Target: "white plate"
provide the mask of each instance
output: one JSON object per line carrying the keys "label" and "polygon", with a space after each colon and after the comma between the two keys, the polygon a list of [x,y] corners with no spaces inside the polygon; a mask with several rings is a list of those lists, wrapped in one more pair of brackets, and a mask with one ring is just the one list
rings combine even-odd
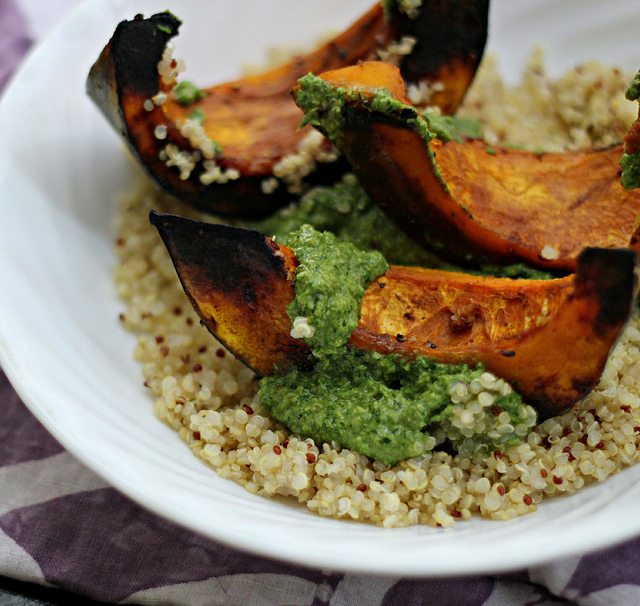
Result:
{"label": "white plate", "polygon": [[[640,534],[640,465],[570,497],[546,501],[536,513],[503,524],[475,518],[448,531],[419,527],[389,530],[317,517],[303,509],[253,496],[237,485],[221,479],[193,455],[174,432],[153,417],[151,400],[142,388],[141,370],[131,357],[135,339],[120,328],[117,317],[122,308],[115,295],[111,277],[113,264],[111,223],[115,214],[114,194],[126,184],[129,174],[120,141],[84,94],[85,75],[119,20],[170,8],[185,21],[175,54],[186,59],[190,77],[204,84],[236,76],[240,62],[259,59],[269,45],[304,44],[326,30],[344,27],[371,4],[371,0],[317,0],[313,3],[296,0],[185,0],[159,1],[93,0],[82,6],[25,64],[0,104],[0,362],[30,409],[68,450],[126,494],[157,513],[197,531],[248,550],[302,564],[342,570],[411,575],[443,575],[508,570],[599,547]],[[597,58],[633,69],[640,67],[637,33],[640,29],[640,8],[635,0],[493,0],[489,46],[501,50],[506,75],[514,80],[533,42],[543,42],[554,74],[580,60]]]}

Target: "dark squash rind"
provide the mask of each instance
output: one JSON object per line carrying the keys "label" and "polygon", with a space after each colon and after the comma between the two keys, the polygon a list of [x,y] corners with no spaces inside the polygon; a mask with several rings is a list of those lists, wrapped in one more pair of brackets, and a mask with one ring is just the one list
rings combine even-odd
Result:
{"label": "dark squash rind", "polygon": [[[512,280],[394,266],[370,285],[363,297],[360,321],[349,343],[361,349],[412,356],[419,353],[444,363],[483,364],[488,370],[510,382],[523,399],[535,407],[542,418],[555,415],[583,398],[598,383],[610,351],[629,318],[636,292],[636,252],[629,250],[587,249],[580,255],[577,274],[554,280]],[[276,374],[294,366],[309,367],[313,359],[307,343],[290,337],[291,323],[285,310],[294,297],[293,278],[297,262],[293,250],[277,245],[258,232],[227,226],[215,226],[152,212],[151,221],[158,227],[191,302],[211,332],[225,343],[234,354],[262,375]],[[526,314],[524,319],[513,315]]]}
{"label": "dark squash rind", "polygon": [[[167,166],[158,156],[169,142],[188,152],[196,151],[158,106],[149,112],[142,105],[159,91],[157,67],[167,42],[177,34],[180,22],[167,12],[147,18],[120,22],[111,40],[90,72],[87,83],[87,91],[129,146],[134,155],[162,188],[188,204],[222,216],[264,217],[293,199],[299,192],[291,192],[283,182],[269,194],[263,191],[264,180],[272,177],[273,166],[282,158],[295,153],[303,134],[296,132],[302,113],[284,119],[272,111],[267,117],[270,123],[282,122],[288,138],[284,143],[270,140],[271,150],[252,168],[253,162],[223,151],[214,158],[222,170],[237,169],[242,177],[223,183],[202,184],[199,179],[203,172],[202,161],[198,162],[187,179],[181,180],[179,170]],[[310,71],[319,72],[373,58],[393,40],[410,32],[416,35],[423,63],[410,60],[411,55],[399,58],[400,66],[406,65],[411,79],[442,80],[451,87],[443,111],[453,111],[461,101],[483,51],[486,37],[487,0],[447,1],[434,0],[424,3],[418,19],[410,19],[392,9],[390,25],[385,24],[382,8],[377,4],[348,30],[328,44],[287,66],[260,76],[221,85],[208,89],[206,98],[188,110],[205,107],[218,93],[237,109],[244,95],[249,100],[269,96],[288,98],[289,91],[299,77]],[[349,168],[343,158],[335,162],[320,162],[305,180],[306,187],[333,182]],[[464,25],[474,22],[479,29],[474,34],[473,50],[459,45],[454,36],[470,37]],[[158,141],[153,134],[155,127],[162,124],[168,126],[167,138]],[[428,51],[432,38],[447,45],[433,50],[433,57]],[[170,102],[165,106],[180,115],[183,109]],[[442,39],[434,35],[435,30],[450,33]],[[451,15],[446,9],[449,5],[457,7]],[[468,18],[480,14],[480,18]]]}
{"label": "dark squash rind", "polygon": [[92,68],[87,81],[87,93],[93,99],[109,120],[122,134],[126,132],[121,111],[116,118],[112,111],[120,105],[113,103],[113,95],[118,93],[117,79],[126,85],[135,85],[136,91],[148,98],[158,93],[158,75],[157,66],[169,41],[178,34],[182,22],[169,12],[156,14],[146,19],[139,15],[133,20],[120,23],[111,39]]}
{"label": "dark squash rind", "polygon": [[291,322],[286,312],[279,304],[283,300],[291,301],[294,296],[292,281],[295,259],[279,254],[279,247],[258,231],[219,224],[204,223],[152,211],[150,215],[151,223],[156,226],[169,252],[185,291],[195,309],[208,329],[231,351],[256,372],[265,375],[285,371],[293,365],[304,368],[310,365],[311,347],[303,341],[290,336]]}
{"label": "dark squash rind", "polygon": [[444,90],[435,91],[430,100],[430,105],[440,107],[443,114],[453,114],[464,97],[467,90],[473,79],[484,52],[488,27],[489,0],[470,1],[466,0],[440,0],[426,3],[427,10],[422,10],[413,18],[398,10],[393,11],[390,20],[390,27],[405,36],[413,36],[417,41],[410,54],[402,59],[399,65],[402,75],[406,82],[424,81],[433,84],[440,82],[444,84]]}

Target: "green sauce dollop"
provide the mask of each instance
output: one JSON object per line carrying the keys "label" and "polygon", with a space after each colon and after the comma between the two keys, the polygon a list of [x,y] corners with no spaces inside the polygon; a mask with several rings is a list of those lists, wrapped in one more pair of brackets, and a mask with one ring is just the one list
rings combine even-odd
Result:
{"label": "green sauce dollop", "polygon": [[188,106],[204,98],[205,94],[202,90],[198,89],[192,82],[184,80],[176,85],[173,90],[175,101],[181,105]]}
{"label": "green sauce dollop", "polygon": [[620,165],[623,170],[620,181],[624,188],[628,190],[635,189],[640,187],[640,154],[632,154],[624,153],[620,161]]}
{"label": "green sauce dollop", "polygon": [[266,377],[261,380],[260,391],[261,402],[273,416],[298,434],[311,437],[319,444],[333,442],[388,465],[423,454],[438,447],[451,447],[466,456],[485,455],[521,441],[536,423],[535,411],[522,403],[521,398],[503,381],[495,379],[481,368],[471,370],[465,365],[453,366],[438,363],[422,355],[411,361],[401,356],[366,352],[345,346],[333,354],[323,356],[312,372],[292,371],[283,376]]}
{"label": "green sauce dollop", "polygon": [[296,269],[294,285],[296,297],[287,307],[287,313],[296,327],[296,318],[305,318],[305,323],[313,328],[313,335],[303,337],[313,348],[316,355],[335,353],[349,338],[359,320],[361,300],[369,283],[388,269],[388,265],[381,253],[361,251],[351,244],[337,241],[335,236],[329,232],[320,233],[308,225],[303,225],[300,229],[290,234],[286,239],[286,244],[293,249],[300,264]]}
{"label": "green sauce dollop", "polygon": [[[620,181],[624,188],[628,190],[635,189],[640,187],[640,154],[636,153],[627,153],[625,143],[625,151],[620,161],[620,165],[622,169],[622,173]],[[640,100],[640,72],[638,72],[629,85],[625,93],[625,97],[631,101],[636,101]],[[637,127],[637,123],[632,128]]]}

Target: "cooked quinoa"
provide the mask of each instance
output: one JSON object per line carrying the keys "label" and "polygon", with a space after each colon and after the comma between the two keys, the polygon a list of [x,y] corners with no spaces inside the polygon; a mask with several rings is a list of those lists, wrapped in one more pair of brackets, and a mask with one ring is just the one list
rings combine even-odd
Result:
{"label": "cooked quinoa", "polygon": [[507,144],[535,151],[562,152],[593,146],[606,146],[620,142],[637,116],[637,104],[628,101],[624,94],[634,74],[628,73],[591,61],[568,71],[557,80],[548,78],[544,64],[544,50],[537,47],[530,55],[520,85],[507,87],[500,77],[497,68],[497,56],[489,55],[484,58],[476,79],[457,115],[476,118],[483,126],[483,136],[489,144]]}
{"label": "cooked quinoa", "polygon": [[[538,426],[521,444],[477,459],[435,451],[390,467],[333,444],[320,444],[295,436],[268,415],[259,402],[256,375],[223,348],[200,323],[180,285],[166,250],[147,218],[150,208],[203,219],[198,213],[161,194],[142,177],[134,192],[121,196],[117,250],[119,262],[114,274],[118,293],[127,306],[121,317],[122,325],[140,336],[135,351],[158,418],[172,426],[196,455],[207,461],[220,477],[235,481],[251,492],[267,497],[282,495],[298,501],[323,516],[363,521],[391,528],[417,524],[450,527],[456,519],[467,519],[476,514],[503,521],[534,510],[544,497],[571,494],[583,486],[601,480],[640,460],[640,315],[636,311],[612,353],[598,387],[575,408]],[[636,108],[622,97],[631,75],[593,63],[578,67],[553,83],[545,76],[539,52],[531,59],[521,85],[510,89],[501,82],[491,58],[484,64],[460,114],[480,119],[489,143],[509,143],[531,149],[560,150],[610,143],[620,139],[636,116]],[[496,379],[487,372],[476,393],[452,394],[454,399],[484,402]]]}

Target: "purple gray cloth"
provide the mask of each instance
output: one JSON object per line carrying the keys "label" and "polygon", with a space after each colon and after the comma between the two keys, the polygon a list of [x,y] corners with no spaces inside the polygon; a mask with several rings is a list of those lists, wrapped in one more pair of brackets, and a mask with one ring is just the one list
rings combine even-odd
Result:
{"label": "purple gray cloth", "polygon": [[28,34],[27,24],[21,13],[17,9],[11,0],[0,0],[0,90],[2,90],[11,74],[19,62],[30,46],[31,40]]}
{"label": "purple gray cloth", "polygon": [[[56,587],[112,603],[247,606],[396,606],[400,605],[477,606],[548,606],[563,604],[622,606],[640,605],[640,539],[582,557],[573,557],[510,575],[428,579],[407,579],[326,572],[253,556],[185,530],[149,512],[118,492],[73,458],[28,411],[0,369],[0,575]],[[37,1],[39,10],[59,10],[59,3],[42,0],[0,0],[0,89],[29,47],[31,26],[27,17]],[[52,24],[63,15],[52,15]]]}

